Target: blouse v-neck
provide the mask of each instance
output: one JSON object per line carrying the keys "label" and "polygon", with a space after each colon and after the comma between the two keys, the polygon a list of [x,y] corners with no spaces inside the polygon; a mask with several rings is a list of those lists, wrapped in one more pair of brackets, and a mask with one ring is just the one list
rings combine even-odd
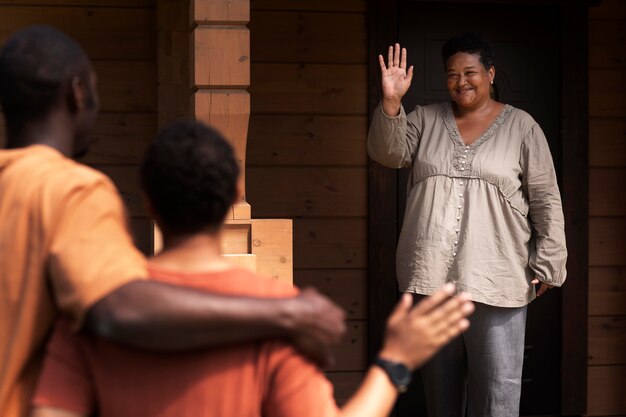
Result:
{"label": "blouse v-neck", "polygon": [[496,117],[482,134],[474,141],[469,145],[464,142],[457,125],[452,108],[451,102],[445,102],[444,123],[448,131],[450,137],[456,144],[466,148],[472,149],[476,148],[493,136],[499,127],[505,122],[513,107],[508,104],[505,104]]}

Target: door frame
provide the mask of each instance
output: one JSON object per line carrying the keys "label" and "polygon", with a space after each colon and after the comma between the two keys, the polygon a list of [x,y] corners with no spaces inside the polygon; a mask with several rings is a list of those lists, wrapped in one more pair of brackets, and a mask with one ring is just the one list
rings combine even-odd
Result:
{"label": "door frame", "polygon": [[[568,281],[560,290],[562,295],[561,396],[561,415],[578,416],[586,414],[587,398],[588,268],[588,116],[588,0],[551,0],[537,1],[511,0],[507,3],[533,6],[556,5],[560,10],[560,21],[554,23],[560,26],[561,57],[561,110],[560,127],[562,193],[568,253]],[[395,250],[399,228],[398,209],[398,171],[384,167],[369,159],[368,167],[368,356],[371,361],[379,350],[387,316],[397,301],[397,283],[395,277]],[[380,69],[377,56],[398,40],[397,0],[368,0],[368,26],[369,38],[368,61],[368,121],[380,99]],[[503,1],[451,0],[437,2],[459,3],[466,2],[489,4]],[[564,88],[573,85],[577,88]]]}

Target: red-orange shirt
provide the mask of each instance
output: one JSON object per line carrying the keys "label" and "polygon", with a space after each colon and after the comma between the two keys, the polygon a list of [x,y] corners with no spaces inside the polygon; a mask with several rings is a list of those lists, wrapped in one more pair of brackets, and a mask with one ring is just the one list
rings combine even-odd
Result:
{"label": "red-orange shirt", "polygon": [[68,159],[51,147],[37,145],[13,150],[0,150],[0,417],[19,417],[26,416],[47,340],[58,308],[70,316],[74,326],[79,326],[83,316],[92,304],[128,281],[147,276],[145,259],[136,249],[128,232],[123,204],[115,187],[109,179],[101,173]]}
{"label": "red-orange shirt", "polygon": [[[268,341],[176,354],[151,353],[119,346],[100,339],[72,335],[66,322],[61,322],[53,335],[33,403],[40,406],[50,406],[87,414],[98,406],[101,417],[172,417],[265,416],[330,417],[339,413],[332,395],[332,386],[317,368],[282,341]],[[152,266],[149,270],[152,277],[164,282],[192,287],[218,293],[262,297],[281,297],[295,295],[292,287],[261,277],[241,268],[202,274],[186,274],[169,271]]]}

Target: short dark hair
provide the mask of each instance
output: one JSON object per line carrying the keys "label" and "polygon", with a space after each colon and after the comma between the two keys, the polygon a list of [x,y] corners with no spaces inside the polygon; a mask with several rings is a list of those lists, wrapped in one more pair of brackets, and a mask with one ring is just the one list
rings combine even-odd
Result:
{"label": "short dark hair", "polygon": [[16,33],[9,38],[0,52],[0,102],[9,128],[20,126],[26,122],[43,118],[59,103],[61,91],[68,86],[74,76],[79,76],[87,85],[91,69],[91,65],[87,56],[80,46],[65,34],[49,26],[32,26]]}
{"label": "short dark hair", "polygon": [[176,121],[161,130],[147,151],[141,167],[141,184],[165,233],[185,234],[198,232],[204,229],[213,232],[219,229],[237,194],[237,183],[240,169],[232,147],[218,131],[200,122],[188,121]]}
{"label": "short dark hair", "polygon": [[461,33],[453,36],[446,41],[442,48],[442,55],[444,67],[445,67],[449,58],[455,54],[461,52],[473,54],[478,54],[480,63],[488,70],[493,66],[495,61],[495,54],[493,45],[487,38],[480,34],[476,33]]}

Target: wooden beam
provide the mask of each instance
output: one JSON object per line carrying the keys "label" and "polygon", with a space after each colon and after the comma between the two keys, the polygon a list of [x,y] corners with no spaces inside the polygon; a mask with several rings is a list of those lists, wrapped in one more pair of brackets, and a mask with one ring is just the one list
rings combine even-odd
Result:
{"label": "wooden beam", "polygon": [[250,131],[247,150],[247,156],[248,166],[265,165],[277,166],[282,165],[309,166],[367,166],[367,158],[365,141],[367,136],[367,116],[328,116],[306,115],[258,115],[252,114],[250,122]]}
{"label": "wooden beam", "polygon": [[[365,62],[367,58],[366,15],[361,13],[355,14],[350,14],[331,12],[316,13],[300,12],[289,12],[282,11],[257,11],[252,13],[251,28],[253,36],[252,55],[254,62],[285,62],[338,64],[342,63],[359,64]],[[338,47],[337,39],[341,39],[341,45],[350,45],[350,47]],[[281,47],[266,47],[269,45]]]}
{"label": "wooden beam", "polygon": [[367,197],[367,173],[365,167],[347,168],[309,168],[288,166],[290,167],[252,167],[248,169],[248,183],[250,190],[248,194],[248,199],[253,205],[254,217],[366,217],[367,209],[363,203]]}
{"label": "wooden beam", "polygon": [[[566,236],[569,255],[567,264],[568,276],[572,277],[562,289],[561,396],[561,415],[583,415],[587,410],[587,369],[586,365],[587,351],[588,255],[588,200],[589,196],[587,171],[588,167],[588,133],[589,101],[588,48],[588,28],[587,5],[585,1],[579,1],[563,2],[561,8],[561,80],[562,84],[561,109],[561,149],[562,195],[564,207]],[[567,88],[572,85],[580,86],[575,89]]]}
{"label": "wooden beam", "polygon": [[[240,164],[241,172],[240,178],[242,189],[245,190],[246,166],[246,151],[248,124],[250,112],[250,94],[243,90],[222,90],[200,89],[194,95],[192,99],[192,111],[196,119],[208,124],[217,129],[227,138],[235,150],[236,156]],[[249,219],[249,209],[240,209],[237,214],[246,214]],[[245,194],[242,202],[237,203],[244,208],[247,200]]]}
{"label": "wooden beam", "polygon": [[228,22],[229,23],[247,23],[250,19],[250,0],[244,0],[216,1],[214,0],[191,0],[191,23],[197,25]]}
{"label": "wooden beam", "polygon": [[367,93],[363,87],[367,82],[367,67],[363,65],[338,65],[262,63],[253,63],[251,93],[255,98],[252,103],[252,111],[257,114],[264,113],[338,115],[365,115],[367,111]]}

